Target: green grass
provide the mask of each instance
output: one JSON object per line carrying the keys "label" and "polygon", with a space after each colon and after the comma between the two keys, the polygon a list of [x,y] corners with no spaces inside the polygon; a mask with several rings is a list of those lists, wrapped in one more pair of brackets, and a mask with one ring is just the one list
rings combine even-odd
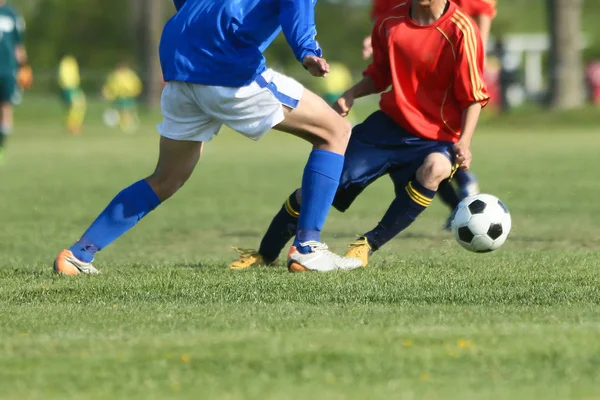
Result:
{"label": "green grass", "polygon": [[[182,191],[96,259],[104,275],[71,279],[53,275],[50,265],[58,251],[74,241],[118,190],[153,170],[157,151],[156,116],[147,116],[141,134],[123,136],[96,123],[100,109],[93,109],[86,135],[74,139],[62,133],[57,105],[37,101],[21,107],[6,164],[0,170],[0,398],[21,399],[189,398],[260,399],[317,398],[488,399],[596,399],[600,397],[600,254],[600,182],[597,175],[600,137],[593,127],[542,126],[538,129],[487,122],[474,143],[475,165],[483,190],[500,196],[512,210],[514,229],[505,247],[489,255],[470,255],[439,230],[447,211],[436,202],[411,228],[375,255],[368,269],[347,273],[289,275],[283,267],[232,273],[224,268],[234,255],[229,246],[256,246],[273,213],[299,181],[309,147],[275,132],[257,145],[228,131],[208,146],[195,175]],[[324,239],[337,251],[379,220],[393,193],[389,180],[384,178],[365,193],[346,215],[331,212]]]}

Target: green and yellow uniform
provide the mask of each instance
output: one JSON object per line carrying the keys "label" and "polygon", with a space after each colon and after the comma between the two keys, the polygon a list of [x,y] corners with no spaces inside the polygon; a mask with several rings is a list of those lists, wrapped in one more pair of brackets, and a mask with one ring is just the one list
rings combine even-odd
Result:
{"label": "green and yellow uniform", "polygon": [[142,83],[139,77],[132,69],[125,67],[120,67],[108,76],[107,80],[103,89],[103,94],[106,99],[112,101],[114,107],[118,110],[128,110],[136,107],[137,103],[137,97],[142,93]]}
{"label": "green and yellow uniform", "polygon": [[19,66],[16,56],[17,48],[22,45],[25,31],[25,24],[23,18],[18,15],[16,11],[7,5],[0,5],[0,103],[14,102],[17,91],[16,79]]}
{"label": "green and yellow uniform", "polygon": [[353,80],[350,70],[343,63],[330,63],[330,71],[326,77],[320,81],[321,84],[319,88],[323,98],[330,104],[333,104],[346,90],[352,86]]}
{"label": "green and yellow uniform", "polygon": [[86,110],[86,101],[84,93],[80,86],[80,77],[79,66],[76,60],[73,56],[67,55],[62,58],[59,65],[58,74],[58,83],[61,89],[62,96],[69,109],[66,122],[69,132],[76,134],[81,132]]}
{"label": "green and yellow uniform", "polygon": [[139,118],[137,114],[137,97],[141,94],[143,86],[141,81],[137,74],[131,69],[125,66],[120,66],[113,72],[108,77],[103,89],[103,95],[107,100],[112,101],[113,107],[116,111],[121,130],[127,133],[132,133],[136,131],[139,126]]}

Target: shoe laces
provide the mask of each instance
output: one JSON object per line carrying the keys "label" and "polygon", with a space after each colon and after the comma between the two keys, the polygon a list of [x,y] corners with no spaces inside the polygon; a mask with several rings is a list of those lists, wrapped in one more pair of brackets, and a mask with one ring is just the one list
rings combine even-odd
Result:
{"label": "shoe laces", "polygon": [[311,251],[311,252],[322,251],[329,251],[329,250],[328,246],[324,243],[319,242],[315,241],[307,241],[309,242],[300,243],[300,246],[305,247],[309,247]]}
{"label": "shoe laces", "polygon": [[241,257],[252,257],[252,256],[256,257],[260,256],[260,255],[257,250],[253,249],[249,249],[236,247],[233,247],[233,250],[237,252],[240,256]]}
{"label": "shoe laces", "polygon": [[360,237],[352,243],[348,245],[348,248],[351,249],[359,247],[367,246],[367,247],[369,251],[371,250],[371,246],[368,241],[365,237]]}

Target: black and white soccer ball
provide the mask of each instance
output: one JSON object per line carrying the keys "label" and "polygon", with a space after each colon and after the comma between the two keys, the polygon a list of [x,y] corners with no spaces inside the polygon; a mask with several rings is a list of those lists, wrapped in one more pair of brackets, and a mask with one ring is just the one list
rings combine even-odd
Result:
{"label": "black and white soccer ball", "polygon": [[457,206],[452,219],[451,227],[456,240],[461,246],[470,251],[480,253],[489,252],[500,248],[505,242],[511,230],[512,223],[510,214],[506,206],[497,197],[487,194],[478,194],[466,198]]}

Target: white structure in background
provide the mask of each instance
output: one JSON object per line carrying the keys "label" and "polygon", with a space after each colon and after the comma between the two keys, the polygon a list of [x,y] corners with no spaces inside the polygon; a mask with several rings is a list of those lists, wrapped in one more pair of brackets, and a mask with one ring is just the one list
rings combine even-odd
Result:
{"label": "white structure in background", "polygon": [[[530,98],[539,98],[545,94],[546,88],[544,83],[543,64],[543,55],[550,50],[550,38],[548,34],[510,34],[503,37],[505,55],[502,61],[505,69],[512,71],[519,69],[523,64],[524,76],[524,95]],[[489,45],[488,52],[493,53],[495,51],[496,39],[491,39]],[[580,48],[584,49],[588,43],[585,38]]]}

